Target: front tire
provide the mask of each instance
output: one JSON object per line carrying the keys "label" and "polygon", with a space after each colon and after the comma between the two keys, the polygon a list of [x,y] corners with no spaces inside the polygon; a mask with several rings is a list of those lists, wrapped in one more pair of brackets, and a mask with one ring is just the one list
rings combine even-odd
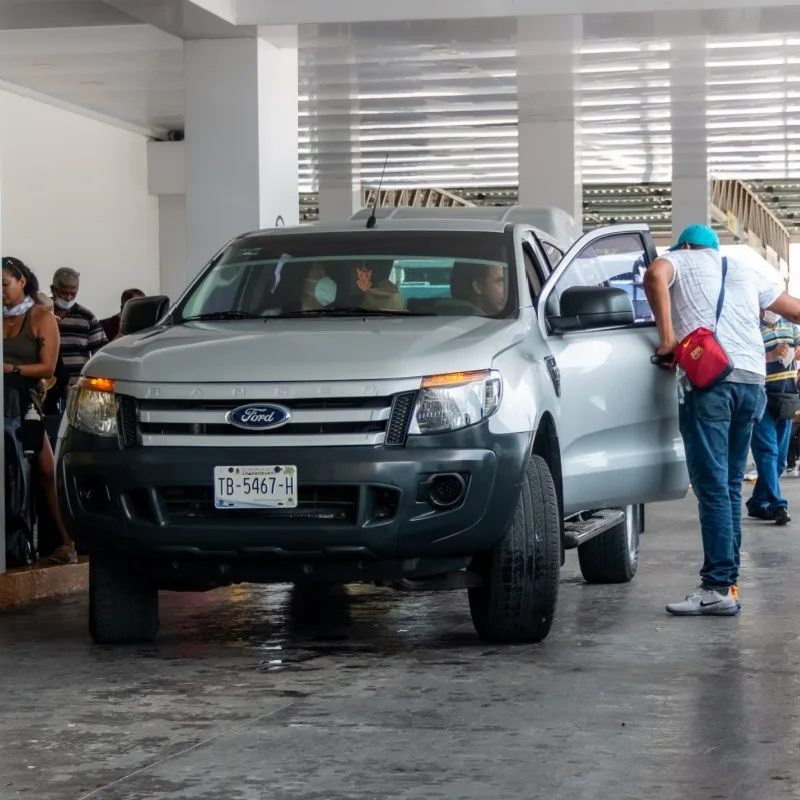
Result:
{"label": "front tire", "polygon": [[625,521],[578,547],[579,562],[583,577],[589,584],[610,584],[629,583],[634,577],[638,568],[639,554],[639,539],[643,522],[643,506],[633,505],[625,508]]}
{"label": "front tire", "polygon": [[144,643],[154,641],[159,629],[158,588],[146,578],[143,566],[128,562],[113,554],[97,552],[90,556],[90,571],[89,628],[92,639],[98,644],[117,644]]}
{"label": "front tire", "polygon": [[531,456],[512,522],[504,537],[491,551],[476,556],[471,567],[482,579],[482,585],[469,590],[469,601],[473,623],[479,635],[487,641],[508,643],[539,642],[546,638],[551,627],[557,603],[561,557],[561,529],[558,498],[552,476],[546,462],[538,456]]}

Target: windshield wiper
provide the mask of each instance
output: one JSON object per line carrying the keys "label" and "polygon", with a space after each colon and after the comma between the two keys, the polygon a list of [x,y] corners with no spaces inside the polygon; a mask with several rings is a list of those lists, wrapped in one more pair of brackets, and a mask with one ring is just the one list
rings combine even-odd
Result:
{"label": "windshield wiper", "polygon": [[181,323],[200,321],[219,320],[259,319],[263,319],[260,315],[242,311],[232,310],[224,311],[209,312],[182,318]]}
{"label": "windshield wiper", "polygon": [[384,309],[367,310],[359,307],[341,307],[339,308],[325,308],[283,313],[266,319],[277,319],[313,317],[318,316],[341,317],[373,317],[377,316],[384,317],[427,317],[438,316],[437,314],[428,312],[414,312]]}

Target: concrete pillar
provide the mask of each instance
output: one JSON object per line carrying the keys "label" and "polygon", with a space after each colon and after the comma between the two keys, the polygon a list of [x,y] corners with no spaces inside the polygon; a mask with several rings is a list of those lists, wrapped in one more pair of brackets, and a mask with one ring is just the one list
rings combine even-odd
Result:
{"label": "concrete pillar", "polygon": [[357,96],[358,72],[354,51],[350,43],[344,41],[316,52],[321,60],[313,66],[314,92],[309,99],[311,138],[316,162],[319,206],[319,218],[321,222],[340,222],[348,219],[361,208],[360,132],[359,102]]}
{"label": "concrete pillar", "polygon": [[578,223],[582,225],[582,184],[580,142],[580,131],[577,121],[519,122],[519,203],[524,206],[543,207],[555,206],[572,214]]}
{"label": "concrete pillar", "polygon": [[674,240],[689,224],[707,224],[709,220],[709,178],[707,168],[707,151],[705,94],[706,90],[705,37],[691,37],[674,40],[672,45],[670,77],[671,90],[672,168],[672,227]]}
{"label": "concrete pillar", "polygon": [[520,18],[517,35],[518,102],[519,200],[522,205],[539,207],[554,206],[564,209],[574,216],[580,226],[582,220],[582,180],[580,124],[577,113],[577,86],[580,44],[582,40],[582,22],[579,16]]}
{"label": "concrete pillar", "polygon": [[175,301],[187,286],[187,235],[184,142],[150,141],[148,145],[148,192],[159,199],[159,245],[160,291]]}
{"label": "concrete pillar", "polygon": [[298,59],[296,26],[258,29],[258,38],[186,41],[184,45],[185,95],[185,143],[187,238],[187,279],[191,279],[226,242],[236,235],[250,230],[274,226],[279,215],[287,225],[297,224],[299,217],[298,164]]}
{"label": "concrete pillar", "polygon": [[319,222],[340,222],[350,219],[362,206],[360,185],[352,179],[342,179],[337,180],[320,176],[318,195],[319,199]]}

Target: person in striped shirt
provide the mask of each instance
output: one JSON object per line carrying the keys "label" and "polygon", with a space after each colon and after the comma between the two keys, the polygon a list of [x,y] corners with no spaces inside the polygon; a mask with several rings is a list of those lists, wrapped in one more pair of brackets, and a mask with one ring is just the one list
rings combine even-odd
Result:
{"label": "person in striped shirt", "polygon": [[88,360],[107,343],[107,338],[100,322],[91,311],[76,302],[80,286],[80,274],[71,268],[60,268],[54,273],[51,289],[54,306],[54,312],[58,320],[61,343],[59,355],[64,367],[64,376],[56,390],[65,396],[70,385],[76,382]]}
{"label": "person in striped shirt", "polygon": [[[753,429],[751,448],[756,465],[758,476],[752,496],[747,503],[748,515],[752,518],[771,521],[778,525],[786,525],[790,520],[787,501],[781,495],[780,479],[786,467],[792,430],[792,421],[788,419],[776,419],[768,408]],[[800,327],[769,311],[761,311],[761,329],[766,355],[766,393],[797,393],[796,348],[800,346]]]}

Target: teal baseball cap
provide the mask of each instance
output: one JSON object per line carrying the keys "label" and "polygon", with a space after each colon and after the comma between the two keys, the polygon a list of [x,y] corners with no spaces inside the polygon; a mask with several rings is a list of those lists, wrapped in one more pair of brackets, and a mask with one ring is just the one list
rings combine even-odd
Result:
{"label": "teal baseball cap", "polygon": [[708,226],[704,225],[691,225],[684,229],[679,238],[677,244],[670,248],[670,251],[674,251],[687,244],[709,249],[719,250],[720,245],[718,236],[714,230]]}

